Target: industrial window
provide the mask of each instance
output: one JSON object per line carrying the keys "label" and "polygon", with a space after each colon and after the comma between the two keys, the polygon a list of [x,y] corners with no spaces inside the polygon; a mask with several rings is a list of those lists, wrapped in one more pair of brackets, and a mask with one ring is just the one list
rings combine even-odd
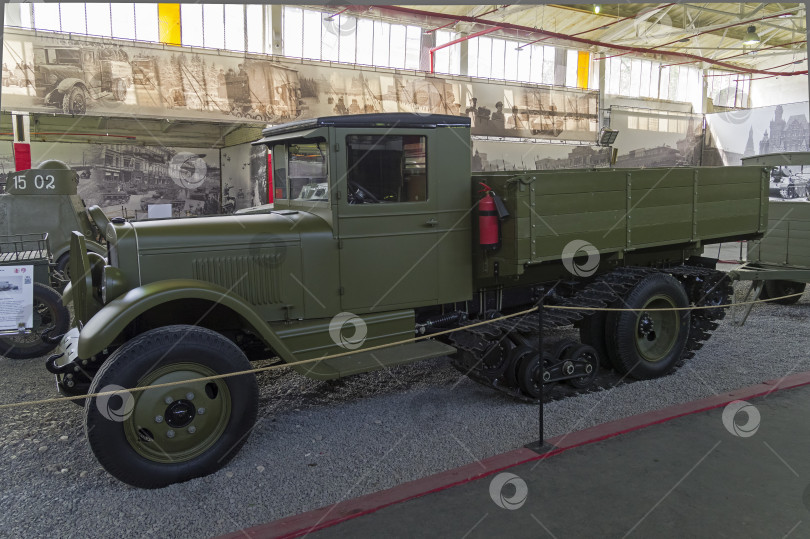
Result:
{"label": "industrial window", "polygon": [[663,65],[659,62],[623,56],[606,57],[605,62],[606,91],[610,94],[632,97],[650,98],[691,103],[695,109],[700,109],[702,98],[702,84],[700,78],[701,72],[698,68],[682,65]]}
{"label": "industrial window", "polygon": [[748,101],[750,89],[751,75],[717,70],[708,70],[705,78],[707,85],[707,96],[712,99],[714,106],[719,107],[727,107],[744,108],[748,107]]}
{"label": "industrial window", "polygon": [[347,137],[347,200],[349,204],[374,203],[419,202],[427,200],[428,190],[426,172],[426,137],[415,135],[352,135]]}
{"label": "industrial window", "polygon": [[283,16],[283,52],[285,56],[296,57],[318,60],[372,65],[402,69],[419,69],[420,63],[421,28],[415,26],[394,24],[382,21],[355,17],[344,14],[334,14],[284,5]]}
{"label": "industrial window", "polygon": [[[460,74],[460,44],[455,44],[435,51],[434,56],[434,72],[456,75]],[[435,42],[436,46],[443,45],[459,38],[460,34],[454,32],[443,30],[437,30],[435,33]]]}
{"label": "industrial window", "polygon": [[[20,9],[20,26],[27,28],[154,42],[159,42],[158,3],[22,3],[7,5],[6,9]],[[183,45],[239,51],[266,53],[271,51],[268,38],[271,22],[269,6],[254,4],[181,4],[181,32]]]}
{"label": "industrial window", "polygon": [[273,179],[275,190],[275,198],[280,199],[286,198],[314,202],[328,201],[328,190],[327,145],[325,141],[302,140],[289,142],[283,145],[274,145],[272,151],[273,173]]}
{"label": "industrial window", "polygon": [[[567,80],[556,80],[557,52],[556,47],[482,36],[468,41],[468,74],[473,77],[502,79],[553,85],[554,84],[565,85]],[[566,78],[572,78],[574,83],[569,85],[575,86],[577,66],[575,61],[570,69],[564,63],[558,67],[566,68]]]}

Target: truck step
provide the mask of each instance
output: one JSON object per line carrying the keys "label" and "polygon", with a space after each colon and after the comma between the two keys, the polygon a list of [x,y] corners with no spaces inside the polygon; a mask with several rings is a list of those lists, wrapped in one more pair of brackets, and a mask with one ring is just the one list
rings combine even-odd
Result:
{"label": "truck step", "polygon": [[419,342],[404,344],[388,348],[365,352],[361,351],[353,354],[323,361],[323,364],[339,372],[339,378],[360,373],[431,358],[445,356],[456,352],[456,348],[447,344],[434,340],[424,340]]}

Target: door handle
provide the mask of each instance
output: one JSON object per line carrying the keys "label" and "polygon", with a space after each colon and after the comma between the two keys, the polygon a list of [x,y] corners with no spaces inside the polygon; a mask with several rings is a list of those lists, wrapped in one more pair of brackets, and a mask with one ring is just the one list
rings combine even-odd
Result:
{"label": "door handle", "polygon": [[427,221],[426,221],[425,225],[431,227],[435,227],[440,223],[435,218],[431,218]]}

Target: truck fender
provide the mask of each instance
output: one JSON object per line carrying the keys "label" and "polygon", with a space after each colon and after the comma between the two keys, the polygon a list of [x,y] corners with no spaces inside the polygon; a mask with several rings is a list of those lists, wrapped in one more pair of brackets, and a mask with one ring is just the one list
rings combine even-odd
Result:
{"label": "truck fender", "polygon": [[87,92],[87,88],[85,84],[81,79],[75,78],[66,78],[59,82],[56,88],[56,90],[63,94],[70,90],[72,88],[77,85],[82,87]]}
{"label": "truck fender", "polygon": [[191,279],[171,279],[147,284],[131,290],[123,296],[111,301],[92,317],[82,329],[79,338],[77,351],[80,358],[89,358],[101,352],[110,345],[121,332],[140,315],[167,302],[186,299],[203,299],[230,309],[237,315],[243,317],[256,333],[261,338],[285,361],[290,362],[295,361],[295,356],[270,327],[253,309],[247,302],[220,286],[208,282]]}
{"label": "truck fender", "polygon": [[[87,238],[86,243],[87,251],[99,254],[106,259],[107,253],[107,249],[101,244]],[[70,246],[69,243],[64,246],[56,251],[53,252],[53,260],[58,262],[60,258],[64,255],[69,254],[70,250]]]}

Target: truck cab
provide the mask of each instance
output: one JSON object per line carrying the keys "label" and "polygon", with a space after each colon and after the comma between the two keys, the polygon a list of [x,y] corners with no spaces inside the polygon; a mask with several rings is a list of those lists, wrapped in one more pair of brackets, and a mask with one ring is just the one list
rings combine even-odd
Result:
{"label": "truck cab", "polygon": [[254,144],[266,144],[271,151],[273,167],[274,210],[281,213],[307,212],[317,215],[329,224],[337,249],[332,263],[335,295],[332,300],[344,310],[367,312],[435,305],[468,299],[472,284],[471,235],[470,225],[471,197],[469,146],[469,118],[441,115],[386,114],[322,118],[291,123],[264,130],[264,137]]}

